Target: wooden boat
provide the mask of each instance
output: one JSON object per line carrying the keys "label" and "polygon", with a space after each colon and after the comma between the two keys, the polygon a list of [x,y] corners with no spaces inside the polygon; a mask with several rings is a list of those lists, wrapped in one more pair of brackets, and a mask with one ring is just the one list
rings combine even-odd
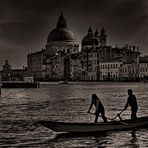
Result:
{"label": "wooden boat", "polygon": [[65,122],[61,122],[43,121],[39,121],[38,123],[56,132],[60,132],[77,133],[83,133],[100,132],[110,131],[119,130],[125,130],[137,128],[147,127],[148,125],[148,117],[142,117],[133,121],[128,119],[128,120],[117,121],[113,121],[105,123],[104,122],[98,123],[79,123]]}
{"label": "wooden boat", "polygon": [[68,81],[59,81],[59,84],[68,84]]}

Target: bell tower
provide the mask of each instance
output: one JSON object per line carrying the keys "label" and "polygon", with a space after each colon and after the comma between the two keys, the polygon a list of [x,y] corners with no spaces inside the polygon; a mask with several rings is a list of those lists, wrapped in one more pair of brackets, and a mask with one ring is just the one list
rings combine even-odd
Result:
{"label": "bell tower", "polygon": [[104,47],[105,46],[107,45],[107,36],[105,31],[103,27],[100,32],[100,37],[99,35],[100,41],[100,46]]}

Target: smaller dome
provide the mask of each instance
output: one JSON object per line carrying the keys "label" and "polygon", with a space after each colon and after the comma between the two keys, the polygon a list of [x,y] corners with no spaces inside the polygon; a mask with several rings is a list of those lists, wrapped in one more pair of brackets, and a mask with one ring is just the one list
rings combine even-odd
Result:
{"label": "smaller dome", "polygon": [[97,46],[98,44],[99,46],[99,39],[97,38],[93,38],[93,44]]}
{"label": "smaller dome", "polygon": [[84,37],[82,41],[82,46],[91,45],[93,45],[93,41],[92,37],[87,35],[87,36]]}
{"label": "smaller dome", "polygon": [[99,39],[100,38],[87,36],[83,38],[82,42],[82,46],[96,45],[99,45]]}
{"label": "smaller dome", "polygon": [[93,32],[91,28],[92,27],[89,27],[88,32],[88,33],[82,40],[82,46],[91,45],[93,45],[93,41],[92,36],[93,38]]}
{"label": "smaller dome", "polygon": [[90,28],[89,26],[88,33],[82,40],[82,46],[87,46],[92,45],[90,46],[95,45],[99,45],[99,35],[98,37],[99,34],[97,30],[96,31],[94,35],[92,30],[91,27]]}

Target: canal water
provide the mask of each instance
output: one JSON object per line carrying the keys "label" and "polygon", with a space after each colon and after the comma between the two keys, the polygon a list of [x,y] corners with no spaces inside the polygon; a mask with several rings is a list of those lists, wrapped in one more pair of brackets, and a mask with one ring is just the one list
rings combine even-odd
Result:
{"label": "canal water", "polygon": [[[138,116],[148,116],[148,84],[140,83],[79,83],[64,85],[52,84],[42,84],[40,88],[16,89],[2,89],[2,95],[0,99],[0,147],[25,147],[48,148],[88,148],[107,147],[112,148],[116,147],[131,148],[139,148],[148,147],[148,129],[142,129],[123,131],[115,131],[104,133],[92,135],[80,135],[62,134],[58,134],[38,124],[35,124],[36,121],[41,120],[57,121],[80,122],[94,122],[94,115],[88,114],[87,112],[89,105],[91,101],[91,94],[96,93],[100,98],[105,107],[107,117],[114,118],[123,108],[126,102],[127,98],[127,91],[129,88],[133,89],[135,96],[136,94],[137,100],[139,105]],[[130,118],[130,109],[128,109],[122,114],[122,118],[125,119]],[[97,121],[102,122],[101,117]],[[94,109],[91,111],[94,112]]]}

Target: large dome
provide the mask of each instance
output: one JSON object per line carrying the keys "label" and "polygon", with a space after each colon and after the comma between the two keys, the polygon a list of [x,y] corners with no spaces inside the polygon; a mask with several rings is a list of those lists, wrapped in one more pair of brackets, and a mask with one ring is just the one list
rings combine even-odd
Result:
{"label": "large dome", "polygon": [[64,41],[68,42],[75,41],[76,40],[75,36],[71,30],[65,27],[63,28],[57,28],[51,31],[48,37],[47,42],[55,42]]}
{"label": "large dome", "polygon": [[76,40],[75,36],[71,30],[67,28],[66,20],[65,19],[62,13],[61,14],[58,19],[57,26],[55,29],[50,32],[47,40],[47,43],[54,42],[75,42]]}

